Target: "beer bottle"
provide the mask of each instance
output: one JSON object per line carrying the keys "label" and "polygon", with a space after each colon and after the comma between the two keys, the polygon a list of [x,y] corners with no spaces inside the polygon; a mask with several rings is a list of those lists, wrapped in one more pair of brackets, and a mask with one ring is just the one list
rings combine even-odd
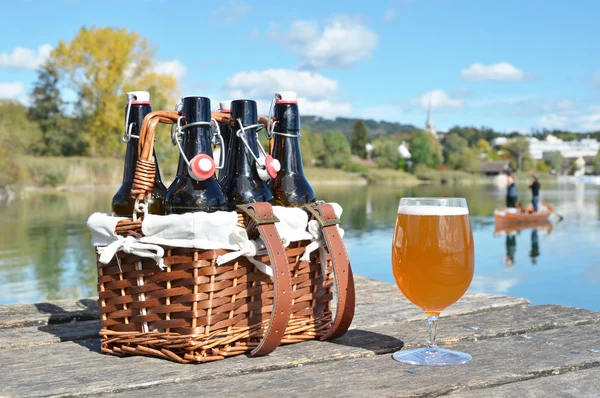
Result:
{"label": "beer bottle", "polygon": [[198,211],[211,212],[225,209],[226,203],[226,198],[214,175],[215,169],[211,145],[210,120],[210,100],[205,97],[190,96],[183,98],[183,112],[186,122],[182,129],[184,130],[182,147],[189,164],[185,163],[180,167],[179,174],[169,188],[165,200],[165,214],[179,214]]}
{"label": "beer bottle", "polygon": [[[138,138],[142,123],[145,116],[152,111],[150,100],[150,93],[142,91],[127,92],[127,102],[125,110],[126,129],[124,139],[127,144],[122,185],[112,199],[112,211],[114,215],[124,217],[131,217],[133,213],[135,202],[135,198],[131,198],[131,191],[135,174],[135,170],[138,159]],[[149,207],[148,211],[152,214],[163,214],[163,203],[166,193],[166,188],[162,182],[155,151],[154,153],[155,164],[156,170],[153,191],[149,203]]]}
{"label": "beer bottle", "polygon": [[[220,150],[220,156],[225,156],[224,168],[219,171],[218,180],[222,187],[224,192],[227,192],[227,183],[232,173],[233,157],[228,155],[231,153],[230,145],[231,137],[231,127],[229,123],[225,122],[219,122],[220,133],[221,133],[223,140]],[[220,107],[218,111],[220,113],[230,114],[231,101],[219,101]]]}
{"label": "beer bottle", "polygon": [[[257,119],[257,105],[255,101],[249,100],[236,100],[231,102],[231,116],[234,122],[230,137],[230,152],[226,155],[231,158],[232,163],[230,176],[226,177],[230,180],[227,185],[227,193],[230,209],[234,209],[236,204],[245,204],[257,202],[272,202],[273,198],[271,192],[266,183],[259,175],[259,169],[265,165],[260,166],[256,160],[259,156],[258,144],[256,131]],[[244,126],[243,133],[241,129],[240,122]],[[236,134],[240,130],[240,137]],[[256,127],[245,128],[253,125]]]}
{"label": "beer bottle", "polygon": [[315,192],[305,177],[299,141],[300,137],[300,118],[295,92],[281,92],[276,94],[273,113],[274,131],[274,140],[272,156],[280,162],[281,169],[272,183],[272,188],[275,205],[290,207],[296,207],[315,201]]}

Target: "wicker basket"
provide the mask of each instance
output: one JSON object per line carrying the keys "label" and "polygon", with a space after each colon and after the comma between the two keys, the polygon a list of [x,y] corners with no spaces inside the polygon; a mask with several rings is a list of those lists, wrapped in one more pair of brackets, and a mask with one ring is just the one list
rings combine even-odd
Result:
{"label": "wicker basket", "polygon": [[[102,327],[101,334],[102,352],[121,356],[132,355],[154,356],[183,363],[215,361],[251,351],[258,355],[266,354],[279,344],[295,343],[318,338],[333,338],[345,333],[352,319],[354,303],[354,292],[351,269],[345,267],[342,275],[334,278],[335,258],[340,253],[330,254],[328,245],[325,250],[326,274],[316,254],[311,255],[311,262],[299,260],[310,241],[294,242],[284,249],[277,235],[279,245],[274,251],[283,251],[286,271],[280,274],[288,303],[277,301],[273,279],[259,270],[245,256],[220,266],[216,264],[217,257],[229,251],[165,247],[164,264],[167,269],[161,270],[153,260],[119,252],[107,265],[98,261],[98,288]],[[137,169],[133,193],[142,199],[152,189],[143,173],[153,176],[152,143],[155,124],[150,122],[158,119],[162,122],[174,121],[178,115],[163,111],[149,114],[144,121],[140,139],[140,163]],[[260,224],[271,224],[277,220],[271,218],[261,223],[247,211],[239,211],[239,225],[244,226],[250,236],[265,235]],[[115,231],[122,236],[141,236],[141,221],[122,220]],[[287,309],[289,316],[285,331],[269,331],[274,316],[285,316],[273,312],[274,307]],[[331,307],[333,285],[343,283],[342,296],[349,297],[340,303],[334,320]],[[269,333],[278,333],[274,347],[257,352]],[[277,270],[276,257],[273,251],[257,259]],[[313,216],[319,218],[322,226],[330,226],[337,223],[322,220],[311,210]],[[292,288],[290,292],[285,292],[285,285]]]}

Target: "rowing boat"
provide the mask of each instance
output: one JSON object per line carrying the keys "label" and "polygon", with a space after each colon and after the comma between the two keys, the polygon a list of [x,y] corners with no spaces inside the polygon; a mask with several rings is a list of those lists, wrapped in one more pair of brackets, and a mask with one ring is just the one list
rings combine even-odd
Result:
{"label": "rowing boat", "polygon": [[512,208],[498,209],[494,211],[494,218],[497,223],[513,223],[540,222],[548,219],[549,216],[553,213],[554,209],[549,203],[543,203],[539,208],[538,212],[534,212],[532,207],[520,208]]}

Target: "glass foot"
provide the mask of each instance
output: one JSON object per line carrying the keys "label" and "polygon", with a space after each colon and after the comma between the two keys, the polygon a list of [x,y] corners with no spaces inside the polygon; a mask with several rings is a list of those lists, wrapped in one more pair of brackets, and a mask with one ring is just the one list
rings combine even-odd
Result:
{"label": "glass foot", "polygon": [[392,357],[396,361],[412,365],[435,366],[445,366],[463,364],[471,360],[472,358],[470,354],[443,349],[436,347],[425,347],[424,348],[395,352]]}

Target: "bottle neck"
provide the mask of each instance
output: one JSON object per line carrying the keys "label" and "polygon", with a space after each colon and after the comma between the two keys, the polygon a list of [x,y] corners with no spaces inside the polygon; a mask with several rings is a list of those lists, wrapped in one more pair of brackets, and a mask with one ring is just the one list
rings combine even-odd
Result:
{"label": "bottle neck", "polygon": [[280,161],[281,169],[278,174],[283,175],[297,174],[304,175],[303,165],[300,147],[300,119],[297,104],[276,104],[274,114],[275,127],[274,129],[275,133],[281,133],[286,135],[275,134],[274,139],[273,157]]}
{"label": "bottle neck", "polygon": [[[137,138],[131,137],[127,144],[127,147],[125,157],[125,162],[123,178],[123,183],[129,183],[133,182],[136,167],[138,159],[138,147],[139,141]],[[131,105],[129,113],[127,130],[133,135],[139,136],[141,126],[145,116],[152,111],[150,104],[146,105]],[[160,180],[158,169],[154,178]],[[131,130],[129,130],[129,126],[131,126]],[[124,116],[127,120],[127,115]],[[127,113],[127,106],[125,110]],[[155,164],[156,162],[156,155],[155,157]]]}
{"label": "bottle neck", "polygon": [[[213,155],[210,137],[210,132],[208,127],[192,127],[187,129],[184,136],[184,151],[188,160],[191,161],[193,157],[199,154],[206,154],[212,158]],[[181,170],[184,175],[189,175],[189,171],[188,168],[181,165]]]}
{"label": "bottle neck", "polygon": [[236,176],[244,176],[246,177],[260,179],[256,170],[255,162],[254,158],[250,152],[251,151],[258,157],[259,152],[257,138],[255,129],[245,129],[241,136],[245,139],[248,144],[248,148],[244,143],[241,138],[237,136],[236,132],[232,130],[230,137],[231,161],[233,164],[231,168]]}

